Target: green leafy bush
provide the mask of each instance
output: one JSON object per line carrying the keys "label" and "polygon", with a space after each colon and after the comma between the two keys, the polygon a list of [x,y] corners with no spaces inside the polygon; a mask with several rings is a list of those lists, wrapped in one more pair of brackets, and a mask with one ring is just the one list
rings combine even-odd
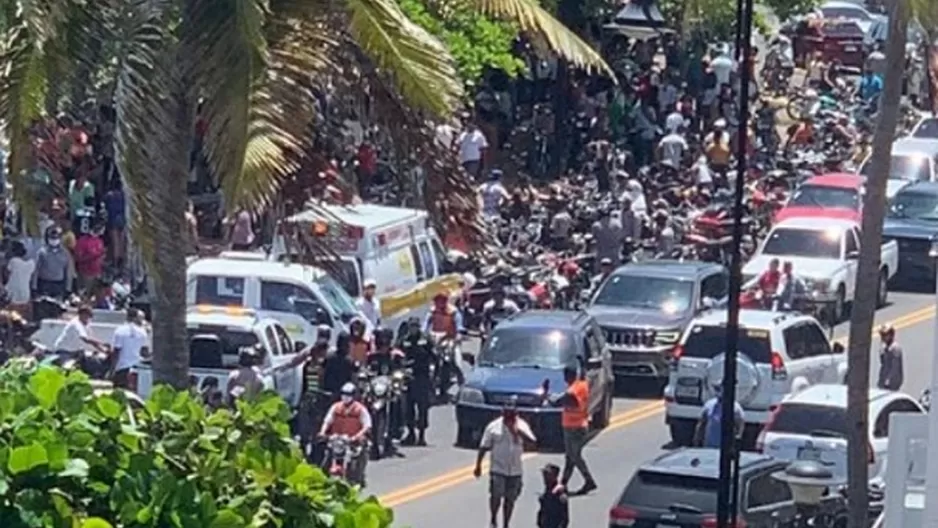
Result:
{"label": "green leafy bush", "polygon": [[264,395],[252,404],[239,404],[237,410],[208,412],[194,396],[159,386],[142,409],[120,391],[96,390],[83,374],[46,367],[35,368],[16,364],[0,368],[0,525],[4,528],[106,528],[110,527],[195,528],[288,527],[383,528],[390,525],[393,515],[373,499],[361,499],[356,491],[343,482],[327,478],[320,469],[305,463],[295,443],[289,439],[286,404],[274,394]]}

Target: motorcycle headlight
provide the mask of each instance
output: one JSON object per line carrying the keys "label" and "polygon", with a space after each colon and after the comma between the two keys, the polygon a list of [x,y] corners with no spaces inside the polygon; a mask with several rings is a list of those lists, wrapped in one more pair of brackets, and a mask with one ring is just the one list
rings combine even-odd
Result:
{"label": "motorcycle headlight", "polygon": [[481,390],[467,387],[463,387],[458,394],[458,401],[462,403],[471,404],[480,404],[484,403],[484,396]]}
{"label": "motorcycle headlight", "polygon": [[372,391],[374,395],[378,397],[382,397],[386,395],[388,391],[389,386],[387,380],[375,380],[372,385]]}

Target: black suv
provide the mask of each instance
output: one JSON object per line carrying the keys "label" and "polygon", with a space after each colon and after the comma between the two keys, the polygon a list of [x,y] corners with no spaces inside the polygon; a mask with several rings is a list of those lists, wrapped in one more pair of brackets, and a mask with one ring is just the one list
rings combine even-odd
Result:
{"label": "black suv", "polygon": [[[662,455],[638,469],[609,513],[609,528],[626,526],[634,528],[715,528],[719,479],[719,450],[710,448],[692,448],[679,450]],[[784,526],[795,518],[795,508],[791,491],[787,484],[774,478],[771,474],[786,469],[787,463],[759,453],[741,452],[739,464],[739,491],[737,517],[737,526]],[[842,514],[845,510],[845,501],[839,493],[826,495],[822,502],[823,512],[830,514]]]}
{"label": "black suv", "polygon": [[600,430],[608,424],[613,401],[613,378],[610,354],[604,343],[601,330],[595,319],[584,312],[529,310],[512,316],[498,324],[480,350],[475,367],[468,375],[456,398],[457,445],[474,445],[489,422],[500,415],[503,405],[512,398],[516,398],[520,413],[531,425],[540,443],[550,443],[561,438],[560,408],[545,406],[542,390],[543,382],[548,380],[550,393],[555,394],[564,391],[563,367],[570,365],[582,365],[590,387],[591,426]]}
{"label": "black suv", "polygon": [[616,269],[599,287],[587,310],[599,321],[613,356],[613,367],[616,376],[652,378],[662,382],[667,379],[672,352],[688,323],[703,310],[725,306],[728,299],[728,271],[722,265],[693,261],[654,260],[645,262],[627,264]]}

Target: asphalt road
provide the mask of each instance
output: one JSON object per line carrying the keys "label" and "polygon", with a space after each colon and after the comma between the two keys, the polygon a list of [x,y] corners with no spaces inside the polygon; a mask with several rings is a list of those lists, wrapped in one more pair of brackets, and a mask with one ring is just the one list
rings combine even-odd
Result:
{"label": "asphalt road", "polygon": [[[456,420],[451,406],[433,408],[428,436],[429,447],[403,448],[401,457],[370,463],[368,469],[368,493],[377,495],[382,503],[394,509],[396,527],[428,528],[480,528],[487,525],[487,478],[474,479],[472,473],[475,451],[453,447]],[[659,398],[618,397],[615,403],[614,416],[609,427],[590,442],[584,454],[599,484],[599,490],[587,496],[571,499],[571,525],[580,528],[607,526],[607,513],[638,465],[663,452],[669,440],[668,430],[664,424],[663,405]],[[890,305],[878,312],[876,324],[891,323],[896,327],[899,341],[905,350],[905,391],[917,397],[928,382],[934,343],[934,296],[927,294],[890,292]],[[562,465],[562,455],[550,453],[527,453],[525,457],[524,489],[516,509],[513,525],[520,527],[533,526],[541,484],[539,470],[547,461]],[[842,338],[849,331],[846,324],[836,328],[835,336]],[[872,371],[874,376],[878,369],[875,352]],[[570,487],[581,485],[576,475]]]}

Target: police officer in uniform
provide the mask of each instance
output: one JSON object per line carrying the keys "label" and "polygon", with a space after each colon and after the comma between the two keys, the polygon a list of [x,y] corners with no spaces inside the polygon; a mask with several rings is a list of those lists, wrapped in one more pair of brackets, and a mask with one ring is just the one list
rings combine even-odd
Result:
{"label": "police officer in uniform", "polygon": [[433,350],[432,340],[422,331],[420,321],[412,317],[403,331],[403,338],[401,344],[401,348],[405,355],[405,364],[412,369],[412,378],[408,388],[406,402],[406,416],[408,433],[402,442],[403,445],[426,445],[425,432],[428,425],[428,415],[433,384],[431,378],[431,365],[435,364],[436,360]]}

